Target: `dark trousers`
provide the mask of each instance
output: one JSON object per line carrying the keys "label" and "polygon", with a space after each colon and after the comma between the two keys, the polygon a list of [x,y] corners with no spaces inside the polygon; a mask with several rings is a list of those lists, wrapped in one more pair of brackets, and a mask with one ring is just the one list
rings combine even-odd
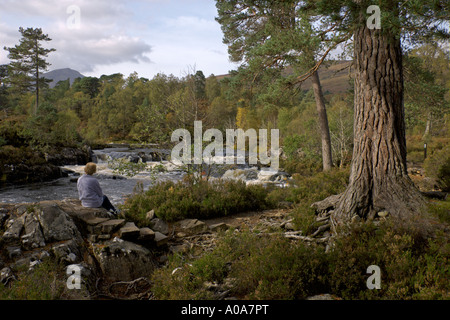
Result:
{"label": "dark trousers", "polygon": [[103,200],[102,207],[109,211],[112,210],[114,212],[116,212],[116,209],[112,204],[106,195],[103,195]]}

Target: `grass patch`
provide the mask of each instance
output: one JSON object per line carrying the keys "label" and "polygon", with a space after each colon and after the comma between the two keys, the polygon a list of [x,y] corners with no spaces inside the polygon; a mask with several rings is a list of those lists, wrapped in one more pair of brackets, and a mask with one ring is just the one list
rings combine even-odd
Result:
{"label": "grass patch", "polygon": [[83,283],[81,290],[68,290],[66,282],[67,278],[64,265],[57,263],[55,259],[47,258],[31,270],[24,266],[19,268],[14,273],[16,279],[5,285],[0,282],[0,300],[45,300],[84,299],[89,295]]}

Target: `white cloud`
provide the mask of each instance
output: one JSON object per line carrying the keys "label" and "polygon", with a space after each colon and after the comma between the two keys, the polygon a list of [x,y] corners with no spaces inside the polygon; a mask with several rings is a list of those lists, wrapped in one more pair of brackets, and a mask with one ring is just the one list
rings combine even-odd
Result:
{"label": "white cloud", "polygon": [[[0,44],[10,46],[17,44],[20,37],[18,30],[19,26],[28,27],[40,27],[52,40],[46,45],[58,50],[49,54],[48,60],[51,64],[50,70],[68,67],[77,70],[86,75],[96,76],[119,72],[126,75],[136,70],[141,76],[150,78],[158,72],[179,76],[191,65],[207,74],[213,73],[218,74],[227,72],[234,67],[229,63],[226,47],[222,42],[222,33],[219,25],[214,19],[215,11],[214,0],[135,0],[131,1],[119,0],[0,0]],[[71,21],[73,12],[67,12],[68,6],[77,6],[80,12],[78,28],[73,29],[66,23]],[[8,63],[5,50],[0,50],[0,64]]]}
{"label": "white cloud", "polygon": [[[28,0],[22,1],[14,1],[8,0],[2,3],[1,9],[10,16],[17,15],[21,17],[27,16],[34,17],[30,20],[46,20],[46,26],[42,26],[43,31],[53,40],[45,46],[54,47],[57,51],[49,54],[48,61],[52,64],[51,69],[69,67],[82,72],[92,71],[96,66],[126,62],[135,63],[143,62],[147,64],[151,60],[145,55],[151,51],[151,46],[138,37],[127,34],[126,26],[132,17],[131,12],[124,7],[125,1],[108,1],[104,0],[96,1],[81,0],[77,1],[59,1],[55,0],[45,1]],[[78,28],[74,29],[67,23],[67,19],[73,19],[73,11],[66,10],[69,5],[76,5],[79,9],[79,21]],[[11,27],[2,42],[11,47],[18,42],[20,35],[16,30],[16,38],[12,37]],[[6,54],[0,56],[0,63],[6,63]]]}

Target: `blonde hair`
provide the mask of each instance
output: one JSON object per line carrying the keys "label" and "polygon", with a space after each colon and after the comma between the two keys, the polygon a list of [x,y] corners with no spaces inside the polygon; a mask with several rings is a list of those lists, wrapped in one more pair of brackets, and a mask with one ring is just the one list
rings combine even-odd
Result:
{"label": "blonde hair", "polygon": [[96,171],[96,164],[92,162],[88,162],[85,167],[84,170],[86,174],[91,175],[95,173]]}

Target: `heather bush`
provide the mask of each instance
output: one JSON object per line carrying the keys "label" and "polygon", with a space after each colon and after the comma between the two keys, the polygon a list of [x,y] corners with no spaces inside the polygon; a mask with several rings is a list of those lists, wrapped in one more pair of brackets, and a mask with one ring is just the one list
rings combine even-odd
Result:
{"label": "heather bush", "polygon": [[266,199],[268,191],[262,186],[252,185],[246,186],[245,182],[239,181],[225,181],[219,180],[209,181],[194,179],[189,177],[183,181],[175,182],[168,181],[166,182],[161,182],[153,186],[146,191],[140,190],[136,191],[125,203],[124,210],[126,218],[136,222],[138,225],[144,225],[149,221],[146,221],[146,213],[151,210],[155,210],[156,216],[166,221],[174,221],[186,218],[195,218],[202,219],[228,215],[241,212],[256,210],[260,210],[272,207],[273,203]]}

